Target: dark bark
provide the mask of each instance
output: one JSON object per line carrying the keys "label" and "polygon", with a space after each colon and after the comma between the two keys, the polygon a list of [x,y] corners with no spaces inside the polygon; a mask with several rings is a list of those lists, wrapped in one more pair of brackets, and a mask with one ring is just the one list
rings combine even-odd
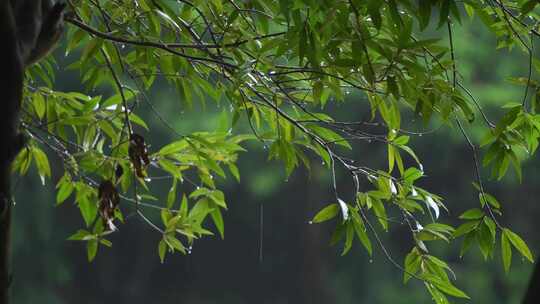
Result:
{"label": "dark bark", "polygon": [[0,0],[0,36],[3,40],[0,57],[0,69],[2,76],[0,83],[1,104],[0,115],[0,304],[7,304],[9,300],[9,290],[11,282],[11,275],[9,266],[10,242],[11,210],[10,169],[13,158],[20,150],[18,129],[19,121],[18,117],[22,95],[23,73],[24,68],[20,57],[15,28],[15,22],[9,0]]}
{"label": "dark bark", "polygon": [[522,303],[525,304],[535,304],[540,303],[540,295],[539,297],[540,289],[540,264],[538,261],[535,266],[535,269],[530,279],[528,288]]}
{"label": "dark bark", "polygon": [[9,251],[10,243],[9,236],[10,238],[11,210],[9,204],[3,203],[3,209],[2,214],[0,218],[0,281],[0,303],[4,304],[8,303],[9,297],[9,289],[11,282],[11,275],[9,269]]}

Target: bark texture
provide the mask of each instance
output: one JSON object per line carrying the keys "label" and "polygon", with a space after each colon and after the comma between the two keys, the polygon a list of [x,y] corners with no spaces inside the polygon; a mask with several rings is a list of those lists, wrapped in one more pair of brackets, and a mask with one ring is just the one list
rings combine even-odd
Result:
{"label": "bark texture", "polygon": [[16,34],[15,22],[9,0],[0,0],[0,36],[3,40],[0,56],[0,71],[2,75],[0,83],[0,164],[0,304],[7,304],[9,300],[9,291],[12,277],[9,265],[10,245],[11,207],[12,201],[10,187],[10,167],[14,156],[18,153],[20,148],[17,144],[19,136],[17,128],[19,124],[18,116],[22,97],[23,72],[24,68],[20,58]]}

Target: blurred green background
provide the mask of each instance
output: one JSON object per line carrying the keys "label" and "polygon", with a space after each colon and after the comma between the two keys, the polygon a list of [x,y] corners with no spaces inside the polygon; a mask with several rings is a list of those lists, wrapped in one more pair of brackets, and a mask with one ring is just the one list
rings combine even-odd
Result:
{"label": "blurred green background", "polygon": [[[396,303],[431,303],[429,296],[419,281],[402,284],[402,273],[390,264],[379,248],[371,260],[357,242],[348,256],[340,257],[341,248],[328,246],[333,224],[309,225],[308,221],[323,206],[331,203],[333,198],[328,172],[315,159],[311,172],[301,169],[286,180],[281,163],[267,161],[266,151],[256,142],[249,145],[251,152],[242,154],[239,163],[243,181],[219,181],[226,192],[229,208],[225,215],[225,240],[209,237],[195,243],[191,256],[169,255],[163,265],[158,261],[157,246],[160,236],[137,217],[131,217],[112,236],[113,248],[101,249],[95,261],[87,263],[84,243],[65,241],[68,237],[83,225],[78,209],[69,201],[56,209],[52,182],[42,186],[39,178],[32,174],[17,180],[15,216],[13,232],[13,303],[183,303],[187,304],[210,303]],[[480,101],[494,122],[501,114],[497,107],[509,101],[521,101],[523,90],[504,81],[527,73],[527,58],[518,52],[496,51],[496,42],[483,26],[472,23],[454,29],[458,68],[466,84]],[[458,224],[449,220],[479,203],[471,185],[474,170],[471,153],[457,129],[442,128],[438,131],[411,139],[428,175],[420,185],[443,196],[452,216],[443,213],[442,223]],[[504,275],[498,249],[494,259],[484,262],[476,248],[459,259],[459,240],[453,245],[434,243],[429,248],[450,262],[457,276],[457,285],[471,296],[469,303],[519,303],[533,266],[515,257],[510,274]],[[540,251],[540,237],[537,233],[540,208],[536,198],[540,196],[540,160],[532,159],[524,163],[524,182],[520,184],[511,176],[500,183],[487,180],[488,172],[484,172],[488,191],[503,203],[504,216],[500,221],[523,236],[535,254]],[[187,109],[166,83],[160,83],[149,95],[149,99],[180,133],[215,129],[219,125],[220,113],[229,106],[224,101],[219,107],[209,103],[205,109]],[[411,245],[411,236],[405,227],[395,223],[382,238],[394,258],[401,263]],[[361,93],[347,95],[347,101],[328,108],[339,119],[360,120],[366,117],[368,103]],[[138,110],[153,129],[147,136],[155,150],[174,137],[143,102]],[[354,157],[364,164],[380,168],[385,166],[385,147],[376,143],[357,143]],[[76,73],[59,70],[55,89],[70,91],[81,90]],[[350,182],[343,172],[338,172],[338,185],[342,194],[352,193]],[[482,136],[479,119],[467,128],[476,140]],[[62,171],[59,160],[52,159],[54,183]],[[152,184],[153,191],[165,193],[167,184]],[[126,216],[133,212],[133,206],[125,204],[121,207]],[[75,58],[59,60],[59,68]],[[232,132],[249,131],[245,124]],[[159,214],[149,209],[148,214],[158,219]],[[427,129],[438,128],[435,121]]]}

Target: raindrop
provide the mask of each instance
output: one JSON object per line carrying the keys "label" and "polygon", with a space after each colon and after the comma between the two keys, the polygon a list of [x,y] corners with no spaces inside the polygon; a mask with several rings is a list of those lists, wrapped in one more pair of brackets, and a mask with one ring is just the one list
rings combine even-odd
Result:
{"label": "raindrop", "polygon": [[147,177],[146,178],[145,176],[144,181],[149,182],[153,181],[152,180],[151,178]]}
{"label": "raindrop", "polygon": [[369,263],[373,263],[373,259],[371,259],[370,258]]}
{"label": "raindrop", "polygon": [[309,223],[310,225],[314,223],[312,221],[308,221],[308,225]]}
{"label": "raindrop", "polygon": [[436,220],[439,216],[439,212],[440,213],[439,207],[435,201],[430,197],[432,196],[427,196],[425,202],[426,204],[434,210],[435,214],[435,215]]}
{"label": "raindrop", "polygon": [[338,202],[341,209],[342,215],[344,221],[348,220],[349,216],[349,209],[347,205],[342,199],[338,198]]}
{"label": "raindrop", "polygon": [[391,181],[393,180],[389,180],[389,184],[390,190],[393,195],[396,195],[397,194],[397,190],[393,182]]}

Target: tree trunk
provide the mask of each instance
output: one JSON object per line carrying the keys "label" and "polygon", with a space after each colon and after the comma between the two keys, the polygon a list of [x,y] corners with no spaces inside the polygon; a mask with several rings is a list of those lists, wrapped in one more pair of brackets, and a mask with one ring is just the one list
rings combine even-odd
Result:
{"label": "tree trunk", "polygon": [[9,269],[9,254],[10,240],[9,242],[11,209],[9,204],[2,202],[3,206],[2,205],[3,210],[0,216],[0,304],[7,304],[9,299],[9,289],[11,281],[11,277]]}
{"label": "tree trunk", "polygon": [[18,129],[19,121],[18,117],[22,96],[23,74],[24,68],[20,57],[14,18],[11,5],[9,0],[0,0],[0,36],[3,41],[0,56],[0,70],[2,77],[0,84],[0,178],[0,304],[7,304],[9,300],[9,291],[11,280],[11,276],[9,264],[10,244],[11,209],[10,169],[13,157],[20,151]]}
{"label": "tree trunk", "polygon": [[538,262],[537,261],[535,268],[535,269],[530,279],[528,288],[524,298],[522,304],[535,304],[540,303],[540,298],[538,295],[540,291],[540,263]]}

